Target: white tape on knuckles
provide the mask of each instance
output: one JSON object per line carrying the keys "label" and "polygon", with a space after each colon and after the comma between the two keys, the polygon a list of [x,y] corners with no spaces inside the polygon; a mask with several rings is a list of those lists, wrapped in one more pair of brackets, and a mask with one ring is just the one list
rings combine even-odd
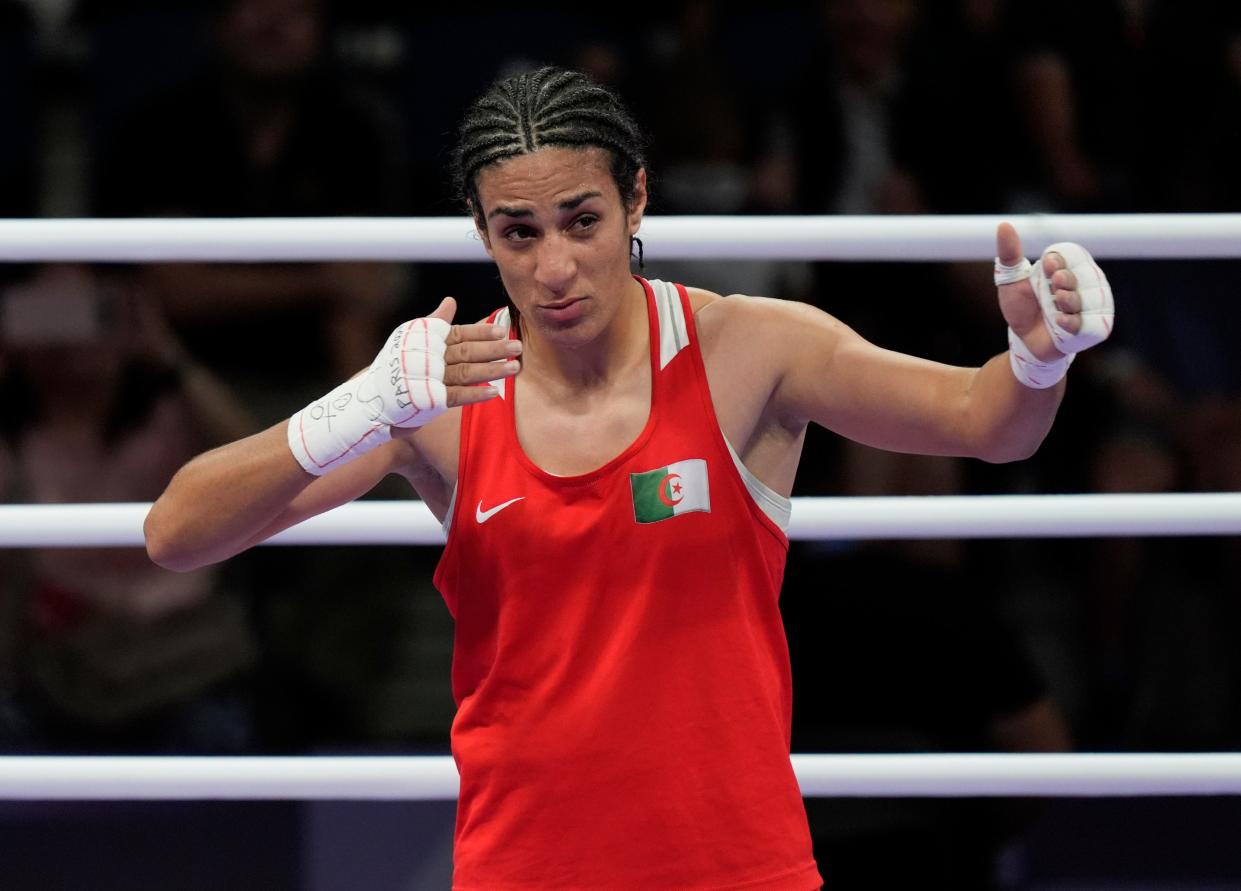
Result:
{"label": "white tape on knuckles", "polygon": [[452,326],[436,318],[419,318],[404,323],[393,331],[369,368],[294,414],[287,428],[287,440],[291,452],[305,471],[318,476],[343,465],[391,439],[391,427],[416,428],[425,425],[447,409],[447,389],[444,383],[446,340]]}
{"label": "white tape on knuckles", "polygon": [[1110,335],[1114,324],[1114,301],[1110,286],[1105,276],[1086,249],[1075,243],[1064,242],[1050,245],[1044,253],[1056,253],[1063,257],[1067,268],[1075,276],[1081,301],[1081,329],[1075,334],[1065,329],[1056,321],[1059,310],[1055,307],[1053,289],[1049,278],[1045,275],[1042,262],[1034,264],[1032,286],[1039,301],[1045,323],[1057,349],[1066,354],[1076,353],[1102,342]]}

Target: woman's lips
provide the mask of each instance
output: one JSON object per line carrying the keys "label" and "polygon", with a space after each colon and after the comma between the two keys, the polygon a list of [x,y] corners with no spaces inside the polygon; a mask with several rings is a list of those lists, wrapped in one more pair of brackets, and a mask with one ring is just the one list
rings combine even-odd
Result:
{"label": "woman's lips", "polygon": [[567,322],[574,321],[582,316],[585,310],[584,304],[588,297],[579,297],[553,303],[539,305],[540,312],[551,321],[560,322]]}

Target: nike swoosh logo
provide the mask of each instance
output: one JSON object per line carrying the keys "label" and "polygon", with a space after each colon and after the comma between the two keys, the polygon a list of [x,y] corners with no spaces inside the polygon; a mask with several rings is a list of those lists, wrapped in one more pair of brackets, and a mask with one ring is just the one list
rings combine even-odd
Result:
{"label": "nike swoosh logo", "polygon": [[476,509],[476,519],[479,524],[485,523],[492,517],[507,507],[519,501],[524,500],[524,496],[519,496],[496,506],[485,511],[482,508],[482,501],[480,500]]}

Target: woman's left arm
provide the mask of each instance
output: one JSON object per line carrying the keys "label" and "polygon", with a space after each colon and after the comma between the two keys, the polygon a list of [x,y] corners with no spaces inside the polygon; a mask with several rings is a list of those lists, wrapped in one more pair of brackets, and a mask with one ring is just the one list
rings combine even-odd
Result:
{"label": "woman's left arm", "polygon": [[[992,358],[980,368],[953,367],[885,350],[870,343],[827,314],[806,305],[763,301],[766,323],[751,329],[769,342],[765,352],[776,361],[778,377],[772,395],[772,406],[788,427],[813,421],[858,442],[893,451],[924,454],[970,456],[993,462],[1019,460],[1034,453],[1050,428],[1065,389],[1063,375],[1072,357],[1059,347],[1080,350],[1105,338],[1111,329],[1111,296],[1104,279],[1083,249],[1068,245],[1048,251],[1030,276],[1015,229],[1003,223],[997,234],[997,278],[1001,311],[1010,328],[1010,351]],[[1078,284],[1088,273],[1093,279],[1087,288]]]}

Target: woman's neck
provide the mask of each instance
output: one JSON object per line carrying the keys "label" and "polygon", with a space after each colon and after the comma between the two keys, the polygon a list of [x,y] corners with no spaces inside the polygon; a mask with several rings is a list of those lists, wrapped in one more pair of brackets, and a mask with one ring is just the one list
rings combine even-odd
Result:
{"label": "woman's neck", "polygon": [[526,347],[522,358],[524,375],[538,378],[542,384],[554,390],[571,391],[585,391],[607,386],[619,376],[629,374],[635,366],[646,362],[649,355],[649,321],[645,290],[639,281],[630,279],[613,315],[597,337],[581,343],[563,343],[544,337],[532,326],[527,326]]}

